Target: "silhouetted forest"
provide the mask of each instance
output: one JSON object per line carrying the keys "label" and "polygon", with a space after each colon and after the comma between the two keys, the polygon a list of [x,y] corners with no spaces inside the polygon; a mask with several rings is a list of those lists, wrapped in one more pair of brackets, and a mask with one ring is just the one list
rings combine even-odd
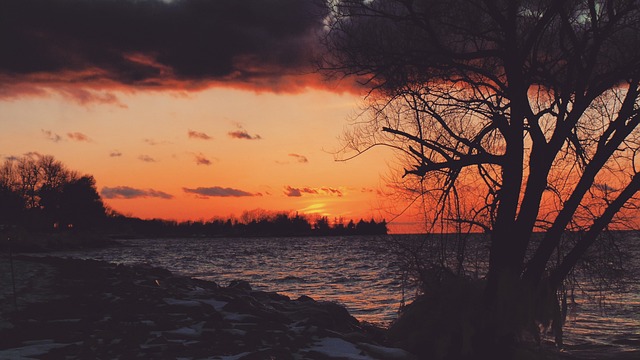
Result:
{"label": "silhouetted forest", "polygon": [[0,167],[0,226],[6,228],[19,228],[28,232],[49,233],[59,233],[81,231],[90,231],[95,234],[132,237],[154,237],[197,236],[206,237],[229,236],[302,236],[325,235],[362,235],[387,234],[386,221],[365,220],[361,219],[357,222],[338,220],[331,221],[326,217],[311,218],[300,214],[257,212],[245,212],[240,219],[217,219],[209,221],[192,221],[180,222],[158,219],[147,220],[123,215],[106,208],[96,188],[95,179],[90,175],[81,176],[50,156],[26,156],[16,159],[8,159]]}
{"label": "silhouetted forest", "polygon": [[158,219],[147,220],[119,215],[108,216],[109,229],[123,236],[170,237],[188,237],[192,236],[209,237],[227,236],[232,237],[260,237],[283,236],[336,236],[359,235],[372,235],[387,234],[387,226],[384,220],[377,222],[373,219],[366,221],[361,219],[357,222],[351,220],[347,223],[336,221],[331,223],[327,217],[321,217],[314,221],[298,214],[292,215],[285,213],[276,213],[276,214],[244,222],[236,219],[216,219],[209,221],[192,221],[180,222]]}
{"label": "silhouetted forest", "polygon": [[106,218],[106,211],[103,203],[96,189],[95,179],[89,175],[81,176],[76,172],[67,169],[61,162],[56,160],[51,156],[25,156],[18,159],[8,159],[0,167],[0,224],[20,227],[32,231],[60,231],[66,229],[94,229],[104,226]]}

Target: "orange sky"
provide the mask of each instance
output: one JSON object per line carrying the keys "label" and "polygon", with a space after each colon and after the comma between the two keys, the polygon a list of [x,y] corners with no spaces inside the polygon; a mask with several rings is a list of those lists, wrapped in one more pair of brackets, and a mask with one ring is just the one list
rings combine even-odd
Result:
{"label": "orange sky", "polygon": [[[91,102],[83,104],[53,92],[46,96],[26,96],[0,101],[0,157],[19,156],[31,152],[53,155],[72,169],[94,175],[105,204],[122,213],[147,218],[191,220],[238,216],[245,210],[260,209],[326,215],[330,217],[392,219],[396,210],[387,211],[391,204],[378,194],[384,187],[381,177],[387,170],[389,152],[379,149],[347,162],[335,162],[333,153],[341,146],[338,139],[347,123],[348,116],[357,110],[360,97],[349,93],[340,94],[322,90],[310,90],[295,94],[280,94],[213,87],[204,91],[181,93],[169,91],[107,92],[118,100],[110,103]],[[396,232],[411,231],[399,222],[391,226]]]}

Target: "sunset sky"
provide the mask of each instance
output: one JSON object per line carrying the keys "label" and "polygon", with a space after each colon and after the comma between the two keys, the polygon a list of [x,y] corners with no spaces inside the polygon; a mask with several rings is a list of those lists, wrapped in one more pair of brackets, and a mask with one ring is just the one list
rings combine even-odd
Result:
{"label": "sunset sky", "polygon": [[[0,0],[0,158],[19,157],[29,153],[52,155],[73,170],[93,175],[105,203],[116,211],[137,217],[194,220],[240,215],[245,210],[260,209],[326,215],[330,217],[391,219],[401,206],[380,195],[392,153],[379,149],[347,162],[336,162],[334,153],[341,148],[339,138],[364,97],[349,79],[328,81],[315,72],[314,60],[322,53],[317,37],[322,31],[324,16],[312,0],[214,0]],[[391,228],[397,232],[416,230],[402,224],[416,220],[404,215]]]}

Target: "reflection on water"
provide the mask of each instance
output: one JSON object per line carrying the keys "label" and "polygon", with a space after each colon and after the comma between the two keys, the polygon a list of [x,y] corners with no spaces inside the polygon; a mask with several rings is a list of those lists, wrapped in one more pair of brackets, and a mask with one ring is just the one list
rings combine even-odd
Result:
{"label": "reflection on water", "polygon": [[[255,289],[278,292],[295,298],[301,295],[307,295],[317,299],[335,301],[345,305],[352,314],[360,320],[386,325],[395,319],[401,300],[401,272],[393,266],[394,258],[389,251],[389,241],[398,240],[392,235],[373,237],[292,238],[210,239],[146,239],[122,240],[125,244],[134,246],[105,249],[89,252],[63,253],[68,256],[96,259],[125,264],[144,263],[166,268],[178,274],[214,281],[225,286],[232,280],[241,279],[250,282]],[[614,345],[624,348],[640,349],[640,284],[636,281],[629,284],[626,292],[609,296],[603,307],[578,296],[572,313],[567,320],[566,343],[573,346],[594,345]],[[640,241],[636,241],[633,251],[638,251]]]}
{"label": "reflection on water", "polygon": [[63,253],[69,256],[95,259],[127,264],[144,263],[166,268],[178,274],[209,280],[225,285],[234,280],[240,279],[248,281],[254,289],[278,292],[294,298],[304,295],[319,299],[339,302],[347,307],[351,313],[360,320],[382,324],[388,324],[396,317],[401,299],[400,274],[390,266],[390,258],[383,237],[311,238],[183,239],[138,239],[121,241],[131,247],[110,248],[89,252]]}

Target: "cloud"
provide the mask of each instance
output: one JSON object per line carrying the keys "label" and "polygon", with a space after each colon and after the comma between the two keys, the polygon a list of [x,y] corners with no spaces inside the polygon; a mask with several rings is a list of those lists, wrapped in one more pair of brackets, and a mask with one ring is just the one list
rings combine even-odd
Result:
{"label": "cloud", "polygon": [[372,188],[364,187],[360,189],[360,192],[364,193],[368,193],[372,194],[374,193],[379,196],[381,196],[385,195],[382,190]]}
{"label": "cloud", "polygon": [[142,140],[149,145],[152,146],[162,145],[171,144],[171,142],[165,140],[159,141],[152,139],[146,138]]}
{"label": "cloud", "polygon": [[308,163],[308,158],[304,156],[299,154],[292,153],[287,155],[290,157],[292,157],[299,163]]}
{"label": "cloud", "polygon": [[289,186],[284,187],[284,194],[289,197],[300,197],[304,195],[315,195],[336,196],[341,197],[344,195],[342,191],[338,189],[329,187],[312,188],[308,187],[297,188]]}
{"label": "cloud", "polygon": [[62,137],[58,134],[51,132],[53,131],[41,129],[42,132],[48,140],[55,142],[60,142],[62,139]]}
{"label": "cloud", "polygon": [[148,155],[141,155],[137,158],[140,160],[144,162],[156,162],[156,160],[155,159]]}
{"label": "cloud", "polygon": [[189,130],[188,133],[188,137],[192,139],[210,140],[213,138],[212,137],[203,132],[193,131],[194,130]]}
{"label": "cloud", "polygon": [[[66,135],[69,140],[81,142],[91,142],[91,139],[87,135],[80,132],[70,132],[66,134]],[[63,140],[62,136],[50,130],[41,129],[41,131],[47,139],[53,142],[59,142]]]}
{"label": "cloud", "polygon": [[123,154],[119,151],[115,150],[116,151],[112,151],[109,155],[111,157],[121,157],[122,155]]}
{"label": "cloud", "polygon": [[119,186],[115,187],[103,187],[100,193],[101,196],[106,199],[126,199],[145,198],[149,198],[172,199],[174,196],[170,194],[160,191],[152,189],[141,189],[133,188],[126,186]]}
{"label": "cloud", "polygon": [[326,12],[313,1],[287,0],[222,0],[212,1],[190,0],[106,1],[84,0],[1,0],[3,10],[0,14],[1,34],[0,43],[3,53],[0,64],[0,97],[21,94],[40,94],[55,90],[79,102],[119,103],[117,97],[107,89],[116,85],[132,88],[198,90],[213,84],[273,91],[298,92],[308,87],[323,87],[320,74],[313,74],[314,61],[321,49],[318,42]]}
{"label": "cloud", "polygon": [[78,132],[74,132],[70,133],[67,133],[67,137],[71,140],[81,142],[91,142],[91,139],[86,135],[82,133]]}
{"label": "cloud", "polygon": [[197,165],[204,165],[208,166],[212,164],[212,162],[202,154],[194,154],[196,161]]}
{"label": "cloud", "polygon": [[183,188],[183,192],[194,194],[205,197],[244,197],[261,196],[261,193],[252,193],[242,190],[231,188],[227,188],[216,186],[212,187],[199,187],[194,189],[190,188]]}
{"label": "cloud", "polygon": [[343,196],[343,192],[341,190],[329,187],[322,187],[321,189],[320,187],[320,192],[329,195],[341,197]]}
{"label": "cloud", "polygon": [[301,190],[297,188],[293,188],[290,186],[286,186],[284,192],[286,196],[291,197],[301,197],[302,195],[302,194]]}
{"label": "cloud", "polygon": [[232,138],[238,139],[257,140],[262,139],[260,135],[250,135],[246,130],[242,129],[243,130],[238,130],[229,132],[228,135]]}
{"label": "cloud", "polygon": [[62,96],[81,105],[98,104],[103,104],[116,105],[122,108],[128,108],[128,106],[122,103],[113,93],[96,91],[97,90],[91,90],[68,86],[61,86],[56,89]]}

